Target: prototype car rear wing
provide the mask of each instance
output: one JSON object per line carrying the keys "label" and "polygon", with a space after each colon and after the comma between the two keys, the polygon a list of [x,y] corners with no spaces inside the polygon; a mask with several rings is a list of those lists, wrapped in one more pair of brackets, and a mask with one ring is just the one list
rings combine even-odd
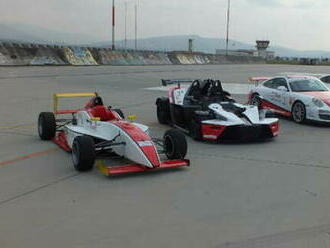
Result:
{"label": "prototype car rear wing", "polygon": [[191,80],[193,79],[162,79],[161,78],[162,86],[166,86],[172,84],[188,83],[191,83],[195,81],[197,79]]}
{"label": "prototype car rear wing", "polygon": [[88,97],[95,97],[99,95],[95,92],[88,92],[86,93],[57,93],[53,95],[53,110],[55,115],[64,114],[70,114],[75,113],[78,111],[77,109],[73,110],[59,110],[58,107],[58,103],[60,98],[69,98]]}

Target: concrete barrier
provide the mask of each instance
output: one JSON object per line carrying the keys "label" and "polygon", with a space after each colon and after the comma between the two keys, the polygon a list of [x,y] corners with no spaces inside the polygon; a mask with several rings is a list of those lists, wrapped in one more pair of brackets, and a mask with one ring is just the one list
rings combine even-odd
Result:
{"label": "concrete barrier", "polygon": [[205,59],[204,56],[200,55],[195,55],[195,60],[197,63],[198,64],[208,64]]}
{"label": "concrete barrier", "polygon": [[168,65],[172,64],[171,60],[169,58],[168,54],[164,53],[160,53],[162,52],[158,53],[157,52],[157,56],[161,59],[160,60],[164,65]]}
{"label": "concrete barrier", "polygon": [[64,49],[63,47],[64,55],[65,56],[67,61],[72,65],[97,65],[97,63],[93,57],[91,53],[87,48],[78,47],[74,47],[68,48],[70,47],[65,47]]}
{"label": "concrete barrier", "polygon": [[5,44],[0,47],[0,52],[2,55],[2,59],[3,65],[30,65],[30,63],[33,59],[36,52],[37,48],[22,47],[22,45],[18,44]]}
{"label": "concrete barrier", "polygon": [[43,46],[39,46],[41,47],[38,47],[35,55],[33,59],[31,60],[30,65],[65,65],[66,63],[61,59],[59,54],[56,48],[49,47]]}
{"label": "concrete barrier", "polygon": [[124,50],[118,50],[114,51],[110,49],[79,47],[72,47],[52,46],[33,44],[22,44],[0,43],[0,65],[63,65],[67,64],[72,65],[168,65],[172,64],[177,65],[191,65],[196,64],[200,65],[207,64],[222,64],[253,63],[265,63],[264,59],[258,57],[246,56],[228,56],[199,53],[192,53],[183,51],[173,52],[146,51]]}

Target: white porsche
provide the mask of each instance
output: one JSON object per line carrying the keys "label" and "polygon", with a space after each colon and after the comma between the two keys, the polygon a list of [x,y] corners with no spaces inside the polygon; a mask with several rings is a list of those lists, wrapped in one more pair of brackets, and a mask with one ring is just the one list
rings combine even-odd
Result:
{"label": "white porsche", "polygon": [[270,109],[283,116],[292,117],[295,122],[302,123],[307,120],[330,123],[330,90],[322,81],[315,77],[311,76],[296,76],[279,76],[270,78],[266,77],[253,77],[249,80],[256,83],[255,87],[250,91],[249,98],[249,102],[262,108]]}

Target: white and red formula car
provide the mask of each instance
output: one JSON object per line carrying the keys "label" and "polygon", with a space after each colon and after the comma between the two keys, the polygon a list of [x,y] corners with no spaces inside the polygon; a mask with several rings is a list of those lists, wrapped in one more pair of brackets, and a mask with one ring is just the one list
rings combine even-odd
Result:
{"label": "white and red formula car", "polygon": [[296,123],[301,123],[307,120],[330,123],[330,90],[323,82],[314,76],[304,75],[291,75],[289,76],[265,77],[254,77],[250,78],[250,82],[255,82],[255,86],[251,91],[249,95],[249,103],[260,106],[262,108],[270,109],[281,115],[292,118]]}
{"label": "white and red formula car", "polygon": [[[190,162],[184,158],[187,152],[187,144],[184,134],[174,129],[167,131],[162,139],[154,139],[149,136],[148,127],[144,125],[133,122],[133,116],[130,117],[131,121],[124,120],[122,112],[120,110],[105,106],[100,96],[96,93],[64,93],[60,94],[54,94],[54,112],[44,112],[40,113],[38,121],[38,129],[39,135],[42,140],[51,140],[65,150],[72,153],[72,159],[75,169],[79,171],[86,171],[91,170],[99,157],[106,158],[121,157],[133,162],[133,164],[113,166],[105,166],[103,161],[98,164],[99,169],[106,175],[148,171],[155,169],[159,169],[189,166]],[[84,108],[77,110],[58,110],[58,99],[65,97],[92,97],[90,101],[86,104]],[[69,113],[72,117],[62,119],[56,117],[59,115],[68,115]],[[160,159],[161,155],[166,155],[168,160],[164,161]]]}

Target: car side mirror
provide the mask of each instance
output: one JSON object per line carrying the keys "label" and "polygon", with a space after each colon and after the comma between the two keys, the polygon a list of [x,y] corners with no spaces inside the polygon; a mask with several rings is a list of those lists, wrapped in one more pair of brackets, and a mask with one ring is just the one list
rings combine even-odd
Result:
{"label": "car side mirror", "polygon": [[280,86],[276,88],[280,91],[286,92],[289,90],[284,86]]}

